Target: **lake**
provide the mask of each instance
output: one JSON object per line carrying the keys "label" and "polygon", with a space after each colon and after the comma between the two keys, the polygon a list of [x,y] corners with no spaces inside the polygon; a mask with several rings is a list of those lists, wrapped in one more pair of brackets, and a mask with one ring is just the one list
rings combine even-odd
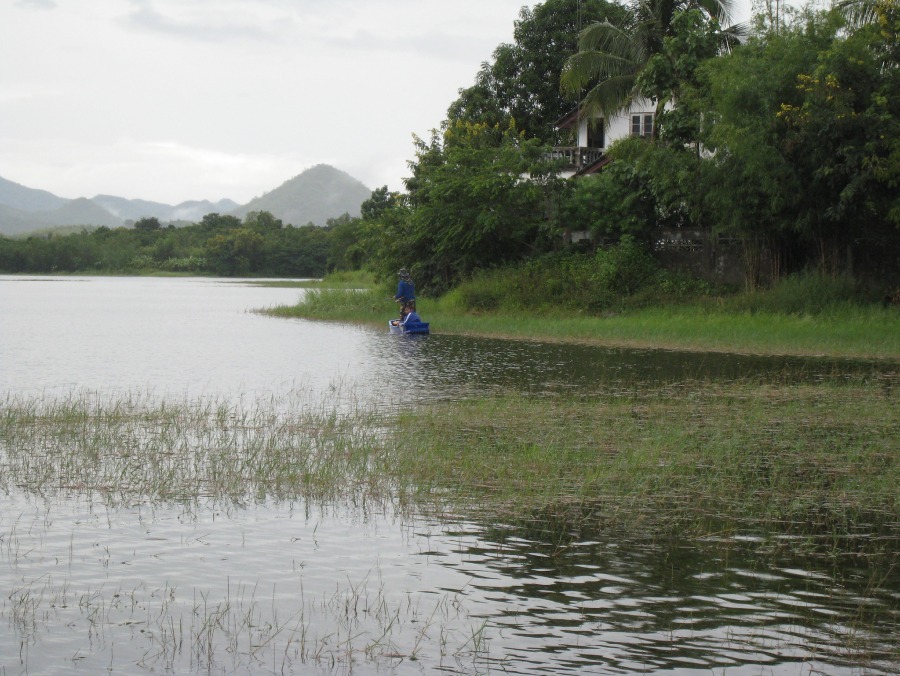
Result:
{"label": "lake", "polygon": [[[786,531],[664,538],[624,529],[582,528],[561,546],[552,524],[501,523],[471,515],[424,515],[387,499],[311,503],[259,494],[238,502],[210,498],[117,500],[70,485],[36,493],[12,479],[0,497],[0,675],[82,672],[229,673],[652,673],[697,674],[897,673],[899,666],[900,581],[896,566],[874,572],[854,541],[866,532],[816,539]],[[817,382],[896,369],[877,362],[644,351],[446,336],[433,324],[433,335],[420,338],[390,336],[384,328],[263,316],[252,310],[296,302],[304,290],[257,286],[253,281],[191,278],[0,277],[0,394],[8,402],[53,401],[82,396],[168,401],[233,402],[282,412],[300,408],[346,410],[391,408],[512,391],[531,393],[612,391],[715,381]],[[11,451],[0,438],[0,470]]]}

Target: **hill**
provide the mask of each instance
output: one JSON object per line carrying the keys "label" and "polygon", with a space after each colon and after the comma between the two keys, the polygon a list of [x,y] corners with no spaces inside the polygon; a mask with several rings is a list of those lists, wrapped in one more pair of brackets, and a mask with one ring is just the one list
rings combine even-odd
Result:
{"label": "hill", "polygon": [[251,211],[268,211],[287,225],[301,226],[309,224],[325,225],[328,219],[338,217],[345,213],[358,218],[362,202],[371,197],[371,190],[349,174],[328,165],[320,164],[307,170],[273,190],[232,211],[232,215],[242,218]]}
{"label": "hill", "polygon": [[196,201],[198,200],[186,201],[174,206],[162,203],[137,199],[127,199],[110,195],[97,195],[90,200],[122,220],[138,220],[145,217],[154,217],[163,222],[195,222],[200,220],[208,213],[227,213],[240,206],[235,202],[229,199],[223,199],[214,203],[208,200]]}
{"label": "hill", "polygon": [[122,221],[84,197],[76,200],[66,200],[57,208],[45,211],[27,211],[2,204],[0,204],[0,235],[20,235],[65,226],[98,226],[103,225],[114,227],[122,225]]}
{"label": "hill", "polygon": [[47,191],[29,188],[0,177],[0,206],[6,206],[22,212],[37,212],[53,210],[62,206],[70,200],[56,196]]}
{"label": "hill", "polygon": [[325,225],[328,219],[343,215],[360,216],[360,204],[371,196],[371,191],[360,182],[344,172],[327,165],[317,165],[243,206],[229,199],[216,201],[186,201],[174,206],[151,201],[101,194],[91,198],[65,199],[46,191],[26,187],[0,177],[0,235],[19,235],[55,227],[77,225],[118,227],[145,217],[155,217],[163,223],[187,224],[200,221],[208,213],[230,214],[242,218],[250,211],[268,211],[285,223],[300,226],[308,224]]}

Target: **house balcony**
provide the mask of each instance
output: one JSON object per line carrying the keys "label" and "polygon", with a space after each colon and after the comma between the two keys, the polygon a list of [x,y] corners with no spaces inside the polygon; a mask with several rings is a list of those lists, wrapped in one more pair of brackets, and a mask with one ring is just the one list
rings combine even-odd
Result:
{"label": "house balcony", "polygon": [[571,146],[564,147],[554,147],[548,154],[548,160],[561,162],[562,166],[561,169],[562,173],[573,175],[594,164],[604,156],[604,152],[602,148]]}

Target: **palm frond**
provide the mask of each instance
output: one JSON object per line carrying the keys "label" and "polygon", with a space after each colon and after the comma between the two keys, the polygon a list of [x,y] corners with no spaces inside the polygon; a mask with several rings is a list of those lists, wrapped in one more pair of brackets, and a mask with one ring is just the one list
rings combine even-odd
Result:
{"label": "palm frond", "polygon": [[635,89],[636,79],[636,74],[624,74],[619,76],[609,78],[599,83],[589,90],[583,99],[580,114],[584,117],[601,117],[608,120],[629,107],[631,102],[641,94]]}
{"label": "palm frond", "polygon": [[850,26],[856,28],[873,23],[877,20],[877,10],[878,0],[841,0],[833,5],[846,20]]}

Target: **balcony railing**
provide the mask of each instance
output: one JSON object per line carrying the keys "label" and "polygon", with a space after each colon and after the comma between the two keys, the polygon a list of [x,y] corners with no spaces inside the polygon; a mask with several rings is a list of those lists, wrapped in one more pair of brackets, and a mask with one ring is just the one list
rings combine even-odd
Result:
{"label": "balcony railing", "polygon": [[564,161],[567,167],[578,170],[593,163],[601,158],[604,154],[602,148],[578,147],[573,147],[554,147],[549,154],[548,159]]}

